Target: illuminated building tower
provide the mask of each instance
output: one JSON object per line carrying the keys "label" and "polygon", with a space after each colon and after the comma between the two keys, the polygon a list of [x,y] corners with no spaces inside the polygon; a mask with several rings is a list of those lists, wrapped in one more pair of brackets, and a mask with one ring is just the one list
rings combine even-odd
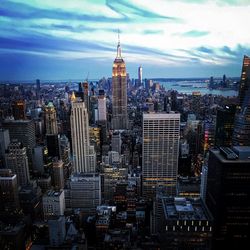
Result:
{"label": "illuminated building tower", "polygon": [[25,106],[25,101],[23,100],[17,100],[19,101],[14,101],[12,104],[12,113],[15,120],[22,120],[26,119],[25,110],[26,104]]}
{"label": "illuminated building tower", "polygon": [[250,139],[249,141],[250,135],[250,57],[244,55],[242,70],[240,83],[239,94],[239,105],[238,105],[235,117],[235,121],[233,135],[233,145],[248,146],[250,146]]}
{"label": "illuminated building tower", "polygon": [[154,198],[157,186],[164,186],[168,195],[176,195],[176,191],[178,167],[179,142],[180,130],[180,114],[174,113],[143,113],[143,141],[142,164],[142,174],[143,196],[146,198]]}
{"label": "illuminated building tower", "polygon": [[138,69],[138,76],[139,86],[141,86],[143,82],[142,81],[142,67],[141,65]]}
{"label": "illuminated building tower", "polygon": [[14,175],[10,169],[0,169],[0,211],[3,207],[3,209],[12,210],[12,211],[18,208],[19,207],[18,192],[17,177],[15,173]]}
{"label": "illuminated building tower", "polygon": [[124,61],[121,55],[121,51],[120,40],[118,41],[117,50],[117,55],[115,59],[113,64],[112,81],[112,116],[113,114],[112,123],[112,128],[115,129],[127,129],[128,127],[127,103],[127,89],[126,70],[126,66]]}
{"label": "illuminated building tower", "polygon": [[209,154],[208,165],[206,199],[206,204],[214,219],[214,245],[212,249],[248,249],[250,242],[250,167],[250,146],[236,146],[231,149],[227,147],[221,147],[218,149],[211,149]]}
{"label": "illuminated building tower", "polygon": [[56,110],[52,102],[49,102],[47,106],[45,106],[45,118],[46,134],[58,134],[57,118],[56,111]]}
{"label": "illuminated building tower", "polygon": [[234,118],[236,109],[234,105],[230,105],[232,106],[225,106],[225,108],[217,110],[216,122],[215,139],[215,145],[218,146],[231,146],[232,142],[232,137],[234,125]]}
{"label": "illuminated building tower", "polygon": [[90,165],[89,154],[90,147],[89,136],[89,124],[88,113],[84,102],[75,98],[72,100],[71,117],[71,132],[72,142],[73,164],[73,171],[76,172],[94,172],[96,167],[91,164]]}
{"label": "illuminated building tower", "polygon": [[7,168],[11,169],[13,173],[17,175],[17,179],[18,185],[23,186],[29,184],[30,180],[28,164],[28,160],[27,156],[26,149],[20,142],[13,142],[9,144],[9,145],[5,155]]}

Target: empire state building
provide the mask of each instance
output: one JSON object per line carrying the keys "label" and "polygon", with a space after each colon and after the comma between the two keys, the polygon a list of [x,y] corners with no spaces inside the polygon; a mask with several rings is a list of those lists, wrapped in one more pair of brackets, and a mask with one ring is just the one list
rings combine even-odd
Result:
{"label": "empire state building", "polygon": [[117,55],[115,59],[113,64],[112,77],[112,129],[127,129],[128,127],[127,101],[127,89],[126,70],[126,66],[124,61],[121,55],[121,51],[120,40],[118,40],[117,51]]}

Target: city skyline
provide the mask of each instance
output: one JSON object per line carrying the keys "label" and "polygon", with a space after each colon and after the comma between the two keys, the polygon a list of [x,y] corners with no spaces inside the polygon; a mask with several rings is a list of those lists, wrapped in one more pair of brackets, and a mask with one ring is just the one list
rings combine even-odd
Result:
{"label": "city skyline", "polygon": [[1,28],[0,51],[2,59],[0,65],[0,80],[29,80],[38,78],[51,80],[68,79],[85,79],[87,75],[92,79],[111,76],[111,64],[116,53],[117,35],[117,29],[121,31],[121,43],[123,50],[123,55],[127,65],[127,70],[131,77],[137,78],[137,70],[140,64],[143,68],[143,78],[170,77],[198,77],[221,76],[225,74],[230,77],[240,76],[242,56],[250,54],[249,34],[245,31],[250,5],[248,1],[216,1],[196,0],[188,1],[184,0],[166,1],[158,0],[153,2],[148,0],[143,1],[143,5],[138,1],[56,1],[30,1],[11,0],[2,2],[0,8]]}

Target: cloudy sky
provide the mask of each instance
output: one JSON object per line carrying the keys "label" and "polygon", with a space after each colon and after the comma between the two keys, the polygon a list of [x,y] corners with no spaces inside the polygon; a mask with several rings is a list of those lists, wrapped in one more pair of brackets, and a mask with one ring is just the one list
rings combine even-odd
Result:
{"label": "cloudy sky", "polygon": [[225,72],[226,76],[240,76],[243,54],[250,55],[250,39],[249,24],[250,0],[136,0],[24,0],[0,0],[0,79],[4,80],[61,79],[84,79],[89,74],[89,79],[94,79],[111,76],[112,64],[116,54],[117,38],[117,30],[120,30],[122,53],[127,65],[127,70],[132,77],[136,77],[138,65],[143,65],[143,77],[151,78],[156,77],[199,77],[222,76]]}

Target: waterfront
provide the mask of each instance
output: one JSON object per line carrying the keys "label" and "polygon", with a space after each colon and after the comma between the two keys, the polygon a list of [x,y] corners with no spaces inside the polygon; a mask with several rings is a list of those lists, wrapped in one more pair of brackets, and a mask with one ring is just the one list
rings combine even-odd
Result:
{"label": "waterfront", "polygon": [[175,90],[179,92],[179,93],[190,94],[191,94],[198,91],[203,95],[208,94],[217,95],[221,95],[225,97],[230,96],[236,96],[238,95],[238,91],[230,89],[223,89],[225,90],[219,89],[211,89],[207,88],[207,86],[205,82],[189,81],[159,81],[160,84],[167,90]]}

